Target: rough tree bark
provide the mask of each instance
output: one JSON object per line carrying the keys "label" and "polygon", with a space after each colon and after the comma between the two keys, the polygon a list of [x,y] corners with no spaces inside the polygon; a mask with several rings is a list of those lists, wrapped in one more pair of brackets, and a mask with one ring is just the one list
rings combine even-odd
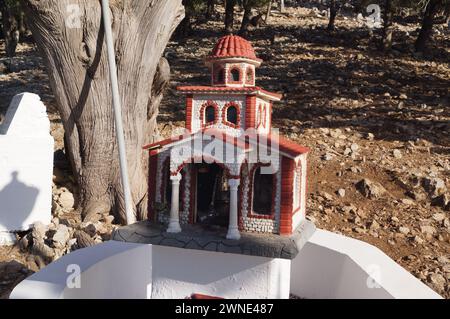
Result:
{"label": "rough tree bark", "polygon": [[19,40],[20,36],[19,24],[17,12],[17,7],[8,5],[5,0],[0,0],[0,11],[2,15],[3,34],[5,39],[5,47],[7,56],[10,58],[14,57]]}
{"label": "rough tree bark", "polygon": [[336,0],[330,0],[329,3],[329,22],[327,28],[328,31],[333,31],[335,28],[335,21],[337,14],[338,9],[337,7]]}
{"label": "rough tree bark", "polygon": [[244,12],[242,21],[240,29],[240,33],[243,35],[245,35],[248,31],[250,24],[251,24],[252,12],[253,5],[252,0],[243,0],[242,3],[243,9],[244,7]]}
{"label": "rough tree bark", "polygon": [[431,36],[434,23],[434,18],[436,14],[440,8],[442,4],[442,0],[429,0],[423,17],[422,26],[417,39],[415,43],[415,47],[416,51],[424,51],[426,47],[427,43]]}
{"label": "rough tree bark", "polygon": [[382,45],[382,49],[386,51],[390,50],[392,46],[393,36],[393,11],[392,0],[385,0],[385,4],[384,25],[383,32]]}
{"label": "rough tree bark", "polygon": [[[29,24],[39,50],[43,57],[65,130],[66,152],[69,157],[80,188],[80,206],[84,217],[89,220],[97,218],[99,214],[113,213],[121,222],[125,221],[123,194],[119,172],[118,153],[113,118],[111,90],[102,22],[100,2],[89,0],[23,0]],[[168,81],[168,63],[161,56],[171,35],[184,16],[184,10],[180,0],[112,0],[110,5],[117,62],[119,83],[123,109],[124,130],[132,194],[137,219],[145,218],[147,207],[147,154],[141,150],[143,145],[154,140],[157,132],[156,117],[163,90]],[[68,10],[68,5],[78,5],[79,10]]]}
{"label": "rough tree bark", "polygon": [[236,0],[225,0],[225,32],[227,33],[231,33],[233,32],[234,24],[234,9],[236,4]]}
{"label": "rough tree bark", "polygon": [[215,0],[208,0],[207,3],[207,17],[209,17],[209,18],[214,16],[215,14]]}
{"label": "rough tree bark", "polygon": [[192,9],[187,7],[191,5],[190,0],[182,0],[182,4],[184,5],[185,9],[185,15],[182,21],[181,21],[176,33],[177,33],[177,36],[183,39],[185,39],[192,30]]}

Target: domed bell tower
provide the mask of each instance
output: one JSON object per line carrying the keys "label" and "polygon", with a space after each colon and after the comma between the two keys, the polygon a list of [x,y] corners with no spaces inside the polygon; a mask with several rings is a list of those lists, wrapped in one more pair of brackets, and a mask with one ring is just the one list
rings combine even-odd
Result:
{"label": "domed bell tower", "polygon": [[210,56],[206,58],[205,62],[211,73],[211,86],[238,87],[255,87],[255,68],[261,65],[262,60],[257,58],[253,49],[249,42],[238,36],[231,35],[226,37],[221,38],[214,48]]}

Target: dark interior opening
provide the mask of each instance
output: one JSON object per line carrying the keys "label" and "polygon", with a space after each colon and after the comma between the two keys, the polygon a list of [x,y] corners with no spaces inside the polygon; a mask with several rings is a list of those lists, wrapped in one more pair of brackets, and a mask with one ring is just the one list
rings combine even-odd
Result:
{"label": "dark interior opening", "polygon": [[215,122],[215,110],[214,106],[210,106],[212,105],[208,106],[207,106],[205,110],[205,123],[210,124]]}
{"label": "dark interior opening", "polygon": [[237,123],[237,108],[234,106],[229,106],[227,109],[227,121],[236,125]]}
{"label": "dark interior opening", "polygon": [[233,69],[231,72],[231,77],[233,82],[239,82],[240,80],[240,71],[237,69]]}
{"label": "dark interior opening", "polygon": [[217,83],[221,84],[225,82],[225,76],[224,69],[222,68],[220,69],[219,69],[217,74],[216,83]]}
{"label": "dark interior opening", "polygon": [[273,174],[262,174],[261,167],[258,167],[255,172],[253,182],[253,200],[252,205],[254,213],[264,215],[271,215],[272,211],[273,187]]}
{"label": "dark interior opening", "polygon": [[166,203],[170,208],[171,203],[172,193],[172,182],[170,178],[171,177],[170,170],[170,165],[165,165],[167,166],[165,170],[165,192],[164,203]]}
{"label": "dark interior opening", "polygon": [[227,178],[223,168],[216,164],[200,163],[202,164],[196,164],[197,180],[197,212],[196,223],[214,227],[228,227],[229,221],[229,194]]}

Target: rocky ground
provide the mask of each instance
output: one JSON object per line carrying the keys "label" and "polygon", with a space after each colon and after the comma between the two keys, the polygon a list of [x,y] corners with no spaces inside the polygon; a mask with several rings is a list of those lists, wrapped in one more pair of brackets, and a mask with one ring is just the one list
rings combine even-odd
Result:
{"label": "rocky ground", "polygon": [[[274,125],[286,136],[311,148],[309,163],[308,216],[318,227],[366,241],[378,247],[441,295],[450,299],[450,222],[449,218],[450,202],[450,91],[450,32],[443,24],[436,27],[434,46],[423,55],[413,53],[412,45],[417,33],[418,24],[395,24],[395,41],[392,52],[385,54],[377,50],[378,31],[372,31],[352,13],[337,19],[337,31],[329,33],[324,30],[328,20],[318,11],[306,8],[289,8],[285,13],[275,12],[269,24],[247,35],[264,62],[257,72],[257,81],[260,86],[284,94],[283,101],[274,106]],[[63,131],[41,61],[31,45],[22,45],[14,62],[14,73],[0,73],[0,110],[7,106],[12,96],[23,91],[39,93],[48,107],[52,124],[52,135],[56,138],[54,185],[54,220],[48,228],[38,224],[32,232],[20,235],[19,246],[0,248],[0,297],[7,297],[12,287],[34,271],[71,250],[107,240],[115,226],[109,216],[94,224],[82,224],[78,213],[73,209],[77,190],[63,151]],[[161,107],[159,122],[162,135],[169,135],[173,127],[184,125],[184,101],[174,92],[178,84],[206,84],[209,80],[207,71],[200,61],[208,52],[220,35],[221,22],[196,25],[195,30],[187,39],[171,41],[165,53],[172,67],[173,81]],[[4,53],[1,42],[0,57]]]}

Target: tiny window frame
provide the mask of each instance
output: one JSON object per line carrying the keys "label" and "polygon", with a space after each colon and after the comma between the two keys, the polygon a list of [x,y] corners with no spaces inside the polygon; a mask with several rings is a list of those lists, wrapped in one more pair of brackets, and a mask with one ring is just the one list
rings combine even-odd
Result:
{"label": "tiny window frame", "polygon": [[[203,104],[200,110],[200,116],[201,126],[202,128],[209,127],[218,123],[219,121],[219,109],[218,104],[212,101],[207,101],[207,102]],[[214,121],[210,122],[206,122],[206,110],[209,106],[214,108]]]}
{"label": "tiny window frame", "polygon": [[271,174],[273,179],[272,184],[273,190],[272,188],[271,210],[271,214],[259,214],[253,210],[254,192],[254,185],[255,177],[257,170],[271,165],[272,164],[267,164],[259,163],[254,166],[251,170],[249,175],[250,181],[249,195],[250,203],[250,211],[249,218],[262,219],[270,219],[275,220],[275,211],[276,203],[275,203],[278,184],[277,183],[278,178],[276,173]]}
{"label": "tiny window frame", "polygon": [[[242,82],[242,70],[240,67],[234,66],[230,68],[228,74],[229,76],[228,83],[233,84],[241,84]],[[234,80],[233,75],[233,74],[237,74],[234,72],[237,72],[238,76],[238,80]]]}
{"label": "tiny window frame", "polygon": [[[239,129],[241,127],[240,123],[241,121],[240,106],[238,103],[234,102],[229,102],[223,107],[222,114],[222,123],[227,126],[237,129]],[[236,118],[236,123],[229,122],[228,119],[228,110],[230,107],[234,107],[236,110],[237,115]]]}

